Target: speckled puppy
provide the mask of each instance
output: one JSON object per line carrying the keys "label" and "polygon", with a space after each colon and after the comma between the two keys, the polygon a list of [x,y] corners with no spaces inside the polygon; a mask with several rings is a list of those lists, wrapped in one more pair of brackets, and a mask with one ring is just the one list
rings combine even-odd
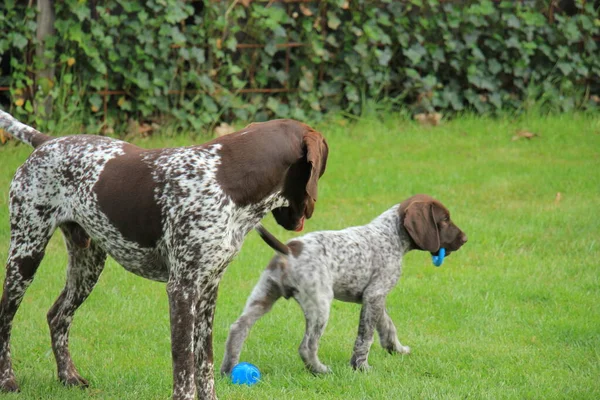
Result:
{"label": "speckled puppy", "polygon": [[166,283],[170,312],[174,386],[173,399],[193,399],[196,393],[200,399],[214,399],[212,336],[213,317],[219,281],[225,268],[241,247],[244,237],[271,209],[277,222],[287,229],[301,229],[305,218],[311,218],[317,196],[317,181],[325,169],[328,151],[324,138],[308,126],[292,120],[281,120],[252,124],[241,131],[214,140],[200,146],[146,150],[119,140],[98,136],[80,135],[54,138],[43,134],[19,122],[7,113],[0,111],[0,126],[18,139],[33,146],[35,150],[17,171],[11,184],[9,198],[11,237],[3,294],[0,303],[0,390],[18,391],[11,363],[9,341],[13,318],[43,256],[48,241],[57,227],[63,232],[69,255],[66,286],[48,313],[48,321],[60,381],[68,385],[87,386],[88,382],[77,373],[68,349],[68,335],[74,313],[90,293],[102,272],[107,253],[129,271],[146,278]]}
{"label": "speckled puppy", "polygon": [[266,231],[258,229],[264,240],[280,253],[272,259],[247,301],[243,313],[231,327],[227,341],[221,373],[227,375],[238,362],[242,346],[252,325],[269,310],[280,297],[294,298],[302,308],[306,319],[306,331],[299,349],[300,356],[309,370],[315,373],[325,373],[331,370],[317,358],[318,343],[328,320],[332,299],[362,304],[358,334],[350,364],[356,369],[368,369],[367,361],[375,330],[379,333],[381,345],[391,353],[409,353],[410,349],[399,342],[395,327],[385,308],[386,296],[396,284],[401,274],[402,258],[404,254],[413,249],[428,251],[435,255],[442,246],[447,250],[446,255],[458,250],[467,240],[467,236],[450,220],[449,211],[438,201],[426,195],[416,195],[391,208],[367,225],[336,231],[313,232],[289,242],[286,247]]}

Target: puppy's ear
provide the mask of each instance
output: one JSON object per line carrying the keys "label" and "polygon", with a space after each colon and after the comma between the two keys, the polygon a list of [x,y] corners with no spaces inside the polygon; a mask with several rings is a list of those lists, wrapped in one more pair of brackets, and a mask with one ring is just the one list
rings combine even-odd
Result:
{"label": "puppy's ear", "polygon": [[323,136],[319,133],[313,130],[310,130],[303,135],[303,140],[306,150],[306,159],[310,166],[310,172],[308,180],[306,184],[306,193],[309,197],[306,202],[306,218],[310,218],[312,216],[314,209],[314,203],[316,202],[318,193],[318,180],[323,174],[325,170],[328,156],[328,146]]}
{"label": "puppy's ear", "polygon": [[440,241],[438,228],[435,220],[434,209],[434,204],[430,202],[420,202],[416,201],[408,205],[404,212],[404,226],[417,246],[422,250],[428,251],[434,253],[438,251],[440,247]]}

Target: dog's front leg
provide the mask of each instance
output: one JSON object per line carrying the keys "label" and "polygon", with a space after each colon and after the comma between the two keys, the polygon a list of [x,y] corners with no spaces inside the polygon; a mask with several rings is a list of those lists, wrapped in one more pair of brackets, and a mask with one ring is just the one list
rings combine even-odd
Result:
{"label": "dog's front leg", "polygon": [[368,362],[368,354],[373,341],[374,333],[375,328],[383,314],[385,307],[385,296],[379,296],[373,297],[369,296],[363,296],[363,305],[361,311],[357,338],[355,344],[352,357],[350,363],[354,369],[358,369],[365,370],[369,368]]}
{"label": "dog's front leg", "polygon": [[168,282],[167,289],[170,311],[171,339],[173,370],[173,400],[193,400],[195,396],[194,367],[194,335],[195,313],[196,302],[198,298],[198,291],[196,286],[190,282],[183,282],[173,279]]}
{"label": "dog's front leg", "polygon": [[199,400],[211,400],[216,399],[214,384],[212,335],[213,329],[213,323],[219,282],[222,272],[214,279],[209,280],[200,285],[199,295],[199,299],[196,306],[196,320],[194,332],[195,348],[195,369],[196,387]]}
{"label": "dog's front leg", "polygon": [[410,348],[401,344],[397,336],[397,331],[395,326],[393,322],[385,309],[384,308],[383,314],[379,320],[377,324],[377,330],[379,334],[381,346],[385,349],[391,354],[395,353],[404,354],[410,354]]}

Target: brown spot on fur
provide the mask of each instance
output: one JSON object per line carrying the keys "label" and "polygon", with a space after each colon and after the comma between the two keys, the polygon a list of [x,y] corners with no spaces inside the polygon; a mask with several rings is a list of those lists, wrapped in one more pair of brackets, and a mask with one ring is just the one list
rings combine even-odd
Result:
{"label": "brown spot on fur", "polygon": [[27,256],[20,258],[16,258],[15,261],[19,266],[19,272],[23,278],[23,279],[27,280],[32,279],[44,255],[44,252],[34,252],[31,256]]}
{"label": "brown spot on fur", "polygon": [[36,133],[31,140],[33,147],[36,148],[42,144],[48,141],[53,139],[53,137],[43,134],[37,131],[36,132]]}
{"label": "brown spot on fur", "polygon": [[64,224],[64,228],[67,229],[70,234],[71,238],[75,245],[81,248],[88,248],[91,244],[91,239],[85,230],[78,224],[74,222],[69,222]]}
{"label": "brown spot on fur", "polygon": [[297,240],[290,241],[287,245],[291,252],[294,257],[298,257],[301,253],[304,247],[303,243]]}
{"label": "brown spot on fur", "polygon": [[260,298],[262,299],[258,299],[252,302],[251,307],[254,306],[258,305],[259,306],[262,308],[266,308],[272,304],[272,302],[267,298]]}
{"label": "brown spot on fur", "polygon": [[125,239],[135,242],[144,247],[154,247],[162,234],[161,213],[160,207],[155,200],[155,194],[156,184],[152,177],[152,168],[141,158],[144,150],[126,143],[123,148],[125,154],[108,161],[105,167],[93,189],[97,196],[99,205],[112,224],[118,229]]}
{"label": "brown spot on fur", "polygon": [[285,268],[286,262],[284,257],[277,255],[272,258],[267,266],[268,271],[269,270],[276,270],[281,268]]}

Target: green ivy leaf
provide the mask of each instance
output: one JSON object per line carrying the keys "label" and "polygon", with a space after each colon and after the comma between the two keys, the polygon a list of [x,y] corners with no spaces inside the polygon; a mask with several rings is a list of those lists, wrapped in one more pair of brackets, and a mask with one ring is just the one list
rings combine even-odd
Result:
{"label": "green ivy leaf", "polygon": [[93,112],[96,112],[100,110],[102,108],[103,104],[103,100],[101,96],[97,94],[93,94],[89,99],[89,103],[91,104],[93,110],[96,110]]}
{"label": "green ivy leaf", "polygon": [[558,69],[562,72],[563,75],[568,76],[573,70],[573,68],[570,63],[562,61],[559,61],[556,65]]}
{"label": "green ivy leaf", "polygon": [[417,43],[413,45],[410,48],[403,50],[403,54],[410,60],[413,65],[418,64],[421,60],[427,53],[426,49],[425,49],[421,44]]}
{"label": "green ivy leaf", "polygon": [[149,77],[148,73],[142,71],[138,71],[136,75],[135,81],[138,87],[143,90],[147,90],[150,89],[150,84]]}
{"label": "green ivy leaf", "polygon": [[375,51],[378,61],[379,65],[383,66],[387,66],[389,63],[392,57],[392,50],[388,47],[386,47],[382,50],[376,49]]}
{"label": "green ivy leaf", "polygon": [[21,50],[22,50],[27,46],[28,42],[27,38],[21,34],[17,32],[16,31],[13,35],[13,39],[12,41],[14,46]]}
{"label": "green ivy leaf", "polygon": [[186,37],[180,30],[178,26],[173,26],[170,33],[173,41],[176,44],[184,44],[186,41]]}
{"label": "green ivy leaf", "polygon": [[337,30],[341,23],[341,21],[334,12],[328,10],[327,15],[327,24],[330,29]]}

